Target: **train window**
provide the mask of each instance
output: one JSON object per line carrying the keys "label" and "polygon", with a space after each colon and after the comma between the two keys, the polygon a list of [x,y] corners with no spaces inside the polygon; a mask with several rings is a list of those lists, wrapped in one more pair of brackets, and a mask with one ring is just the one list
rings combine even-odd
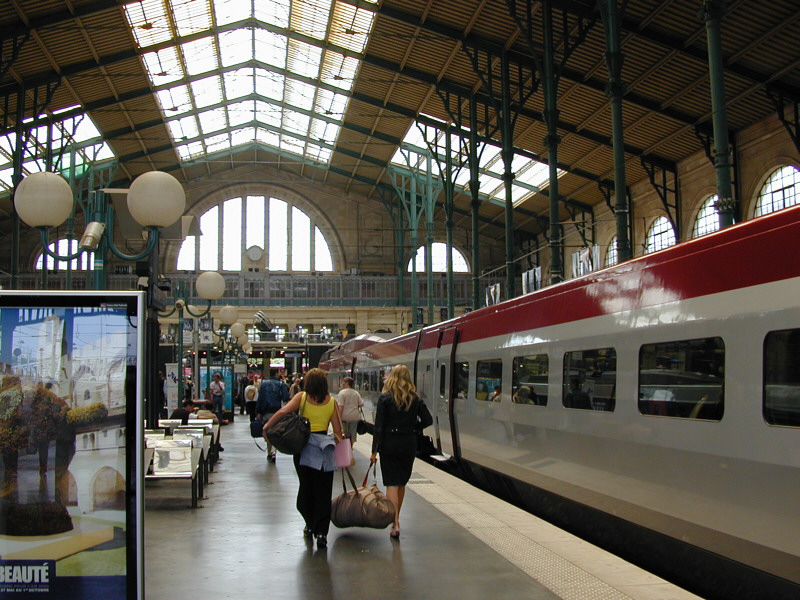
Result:
{"label": "train window", "polygon": [[476,399],[486,401],[500,401],[501,386],[502,380],[502,359],[492,359],[490,360],[481,360],[477,362],[476,373]]}
{"label": "train window", "polygon": [[639,378],[638,404],[641,414],[719,421],[722,417],[724,409],[723,393],[725,348],[721,337],[708,338],[643,345],[640,349],[639,360]]}
{"label": "train window", "polygon": [[539,354],[537,355],[515,357],[513,361],[512,374],[513,374],[512,387],[513,401],[518,404],[547,405],[549,363],[547,354]]}
{"label": "train window", "polygon": [[563,398],[562,402],[565,407],[570,408],[610,412],[614,412],[615,406],[616,376],[616,352],[614,348],[597,349],[568,352],[564,356]]}
{"label": "train window", "polygon": [[467,398],[468,393],[469,371],[469,363],[465,362],[455,362],[454,391],[455,397],[464,399]]}
{"label": "train window", "polygon": [[447,392],[446,379],[447,371],[446,367],[443,363],[440,367],[440,387],[439,394],[441,398],[445,398],[446,390]]}
{"label": "train window", "polygon": [[763,414],[767,424],[800,427],[800,329],[769,332],[765,339],[764,346],[764,365]]}

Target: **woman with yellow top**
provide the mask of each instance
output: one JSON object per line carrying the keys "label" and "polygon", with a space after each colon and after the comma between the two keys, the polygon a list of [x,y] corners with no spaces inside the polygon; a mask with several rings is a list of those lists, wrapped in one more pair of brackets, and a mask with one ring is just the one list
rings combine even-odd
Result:
{"label": "woman with yellow top", "polygon": [[[326,548],[330,520],[333,474],[336,468],[334,453],[335,443],[343,439],[342,425],[335,401],[328,395],[327,373],[323,370],[315,368],[308,371],[304,379],[304,391],[295,394],[293,398],[272,416],[264,426],[264,432],[268,429],[281,417],[292,412],[297,412],[309,420],[311,433],[309,440],[302,452],[293,457],[299,481],[296,507],[305,520],[304,536],[316,538],[318,548]],[[328,429],[332,423],[334,436],[327,435]]]}

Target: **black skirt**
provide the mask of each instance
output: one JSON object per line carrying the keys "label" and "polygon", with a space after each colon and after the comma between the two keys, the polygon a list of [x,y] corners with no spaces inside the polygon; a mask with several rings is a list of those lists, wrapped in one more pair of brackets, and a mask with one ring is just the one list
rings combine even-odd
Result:
{"label": "black skirt", "polygon": [[380,464],[384,486],[405,486],[410,478],[416,453],[416,433],[405,434],[389,433],[384,437],[380,453]]}

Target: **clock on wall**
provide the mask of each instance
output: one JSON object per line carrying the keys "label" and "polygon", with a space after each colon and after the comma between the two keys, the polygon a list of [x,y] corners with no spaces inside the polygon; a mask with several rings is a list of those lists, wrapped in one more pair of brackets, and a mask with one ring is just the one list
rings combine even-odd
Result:
{"label": "clock on wall", "polygon": [[246,254],[248,258],[252,261],[256,262],[261,260],[264,256],[264,250],[260,247],[255,245],[250,247],[246,250]]}

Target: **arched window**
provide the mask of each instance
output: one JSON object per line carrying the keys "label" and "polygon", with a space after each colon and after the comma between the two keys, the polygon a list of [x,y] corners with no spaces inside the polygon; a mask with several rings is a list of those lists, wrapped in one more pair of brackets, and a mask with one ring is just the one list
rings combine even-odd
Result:
{"label": "arched window", "polygon": [[704,202],[698,214],[693,226],[692,235],[693,239],[719,230],[720,223],[719,220],[719,212],[716,207],[719,196],[713,195]]}
{"label": "arched window", "polygon": [[[431,244],[432,266],[432,272],[447,272],[447,244],[440,242],[435,242]],[[463,255],[456,248],[452,248],[453,272],[469,272],[469,268]],[[425,272],[426,268],[425,255],[426,246],[423,245],[418,248],[416,255],[416,272]],[[409,260],[406,271],[411,272],[413,268],[413,260]]]}
{"label": "arched window", "polygon": [[248,196],[228,199],[206,211],[198,220],[202,234],[199,238],[187,237],[178,253],[177,270],[211,270],[238,271],[242,269],[243,256],[257,265],[272,271],[333,271],[333,264],[329,246],[320,229],[308,215],[300,209],[281,199],[262,196]]}
{"label": "arched window", "polygon": [[650,253],[667,248],[676,244],[676,237],[674,229],[668,218],[662,216],[657,219],[650,228],[646,236],[645,253]]}
{"label": "arched window", "polygon": [[800,170],[792,166],[786,166],[776,170],[767,180],[760,192],[755,211],[755,217],[767,214],[797,204],[800,200]]}
{"label": "arched window", "polygon": [[615,266],[618,262],[617,236],[615,235],[612,239],[608,246],[606,253],[604,264],[605,267]]}
{"label": "arched window", "polygon": [[[70,261],[57,261],[43,252],[36,258],[36,270],[42,270],[44,259],[46,259],[46,270],[67,270],[68,268],[74,271],[81,271],[94,270],[94,252],[83,252],[76,258]],[[78,250],[78,240],[63,238],[49,244],[48,248],[56,254],[60,256],[65,256],[73,253]]]}

